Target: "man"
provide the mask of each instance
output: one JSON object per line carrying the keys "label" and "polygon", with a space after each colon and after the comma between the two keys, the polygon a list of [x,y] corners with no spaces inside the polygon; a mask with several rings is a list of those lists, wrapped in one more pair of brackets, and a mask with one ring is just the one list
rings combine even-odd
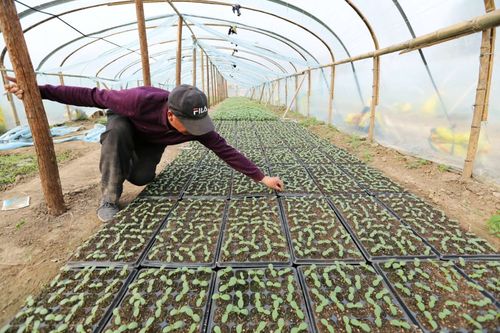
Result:
{"label": "man", "polygon": [[[105,132],[101,136],[101,153],[100,164],[102,197],[97,212],[98,218],[104,222],[110,221],[119,210],[118,202],[123,190],[123,182],[127,179],[130,183],[141,186],[154,180],[157,163],[159,163],[166,146],[196,140],[212,151],[234,169],[274,190],[283,191],[284,185],[280,177],[271,177],[264,175],[260,169],[237,150],[228,144],[216,131],[208,114],[207,97],[200,89],[189,85],[180,85],[171,92],[153,87],[142,87],[120,90],[105,90],[66,86],[39,85],[42,98],[70,105],[107,109],[108,121]],[[14,83],[6,84],[5,89],[22,100],[23,92],[18,86],[13,78],[7,78]]]}

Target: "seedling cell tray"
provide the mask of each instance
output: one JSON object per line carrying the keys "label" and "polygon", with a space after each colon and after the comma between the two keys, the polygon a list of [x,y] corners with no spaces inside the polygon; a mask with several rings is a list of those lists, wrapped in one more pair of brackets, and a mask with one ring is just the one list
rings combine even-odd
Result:
{"label": "seedling cell tray", "polygon": [[113,221],[108,223],[92,237],[79,247],[70,260],[69,265],[74,267],[91,266],[110,266],[137,265],[143,253],[147,248],[169,214],[171,210],[176,204],[178,200],[166,199],[155,200],[151,198],[141,197],[135,200],[117,215]]}
{"label": "seedling cell tray", "polygon": [[462,258],[455,262],[455,268],[468,279],[484,288],[482,291],[486,296],[491,298],[494,303],[500,308],[500,261],[474,260],[467,260]]}
{"label": "seedling cell tray", "polygon": [[167,332],[204,332],[206,328],[209,303],[214,281],[213,274],[210,268],[189,268],[185,267],[175,269],[155,268],[141,269],[127,290],[119,305],[113,309],[112,315],[103,331],[107,333],[122,332],[142,332],[146,333]]}
{"label": "seedling cell tray", "polygon": [[1,333],[14,332],[74,332],[78,333],[93,332],[100,332],[109,314],[125,291],[126,287],[136,274],[126,267],[118,269],[112,268],[103,269],[89,266],[82,269],[77,269],[66,267],[44,288],[39,296],[35,300],[30,296],[23,307],[10,323],[0,329]]}
{"label": "seedling cell tray", "polygon": [[337,217],[325,198],[302,197],[288,197],[279,199],[292,246],[292,255],[296,264],[311,263],[326,263],[334,261],[361,262],[365,262],[362,254],[343,225]]}
{"label": "seedling cell tray", "polygon": [[482,331],[497,331],[499,311],[491,299],[480,292],[481,287],[465,279],[454,267],[453,262],[448,262],[429,260],[422,261],[415,260],[411,262],[390,261],[378,264],[379,271],[384,274],[387,280],[391,284],[393,289],[411,312],[425,331],[451,331],[455,332]]}
{"label": "seedling cell tray", "polygon": [[365,264],[357,265],[351,265],[340,261],[330,265],[321,265],[303,266],[299,268],[299,276],[304,287],[309,308],[316,331],[321,333],[326,332],[414,332],[417,328],[416,323],[393,295],[381,276],[370,266]]}
{"label": "seedling cell tray", "polygon": [[227,200],[199,200],[183,199],[172,211],[164,225],[156,236],[153,244],[146,255],[142,265],[148,267],[197,267],[204,266],[215,267],[216,255],[220,246],[220,241],[225,213],[225,209],[228,202]]}
{"label": "seedling cell tray", "polygon": [[212,302],[208,332],[213,333],[244,332],[262,333],[267,332],[291,332],[295,333],[311,331],[311,326],[302,292],[295,269],[290,267],[279,268],[270,266],[268,268],[236,269],[229,267],[218,271]]}

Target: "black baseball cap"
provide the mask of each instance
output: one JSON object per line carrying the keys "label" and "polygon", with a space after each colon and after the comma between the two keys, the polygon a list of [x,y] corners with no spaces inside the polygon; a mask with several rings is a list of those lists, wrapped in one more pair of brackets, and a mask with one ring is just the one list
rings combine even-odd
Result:
{"label": "black baseball cap", "polygon": [[182,84],[173,89],[170,93],[168,99],[168,107],[190,133],[194,135],[202,135],[212,131],[215,129],[213,123],[208,115],[208,105],[206,95],[199,89],[193,86],[185,84]]}

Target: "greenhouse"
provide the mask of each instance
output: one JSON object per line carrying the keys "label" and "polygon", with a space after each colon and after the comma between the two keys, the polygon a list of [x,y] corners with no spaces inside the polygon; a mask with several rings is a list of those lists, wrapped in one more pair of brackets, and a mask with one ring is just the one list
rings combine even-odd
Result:
{"label": "greenhouse", "polygon": [[2,0],[0,8],[0,69],[3,83],[0,89],[0,222],[0,287],[2,294],[0,332],[438,332],[498,332],[500,328],[500,60],[495,50],[500,14],[498,0],[231,0]]}

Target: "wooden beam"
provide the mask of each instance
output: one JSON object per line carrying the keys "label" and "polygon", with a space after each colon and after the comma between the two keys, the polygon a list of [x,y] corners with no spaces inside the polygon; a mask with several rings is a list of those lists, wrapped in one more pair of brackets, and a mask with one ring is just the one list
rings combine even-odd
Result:
{"label": "wooden beam", "polygon": [[[66,107],[67,115],[68,120],[70,121],[72,120],[70,106],[66,104],[65,107]],[[59,77],[60,85],[63,86],[65,85],[64,78],[64,77],[62,73],[63,72],[59,72]]]}
{"label": "wooden beam", "polygon": [[285,101],[284,105],[287,105],[288,101],[288,86],[287,79],[286,77],[284,78],[285,82]]}
{"label": "wooden beam", "polygon": [[379,75],[380,57],[373,57],[373,77],[372,94],[372,98],[370,108],[370,119],[368,137],[369,142],[374,142],[374,132],[375,122],[376,106],[378,105],[379,89]]}
{"label": "wooden beam", "polygon": [[142,65],[143,81],[144,86],[151,86],[151,81],[149,60],[149,56],[147,38],[144,15],[143,0],[135,0],[137,21],[138,25],[139,38],[140,44]]}
{"label": "wooden beam", "polygon": [[[474,162],[477,154],[477,150],[480,136],[481,127],[481,123],[484,117],[484,113],[487,108],[490,86],[490,77],[492,62],[492,56],[494,53],[494,29],[490,29],[482,31],[482,39],[480,55],[480,67],[473,114],[468,146],[467,153],[462,174],[463,181],[472,177]],[[485,1],[487,10],[488,8],[489,1]]]}
{"label": "wooden beam", "polygon": [[331,65],[331,76],[329,96],[328,111],[328,124],[331,125],[333,120],[333,103],[334,95],[335,75],[335,69],[336,69],[335,65]]}
{"label": "wooden beam", "polygon": [[196,86],[197,84],[197,56],[196,47],[194,47],[193,50],[193,58],[192,56],[193,64],[193,84],[191,85]]}
{"label": "wooden beam", "polygon": [[311,77],[311,70],[310,68],[307,72],[308,83],[307,98],[307,115],[309,118],[310,114],[310,108],[311,90],[311,84],[312,86]]}
{"label": "wooden beam", "polygon": [[66,211],[62,191],[57,162],[49,126],[33,67],[13,0],[2,0],[0,7],[0,25],[2,33],[19,86],[24,91],[23,102],[28,122],[32,133],[37,159],[41,184],[48,210],[50,214],[59,215]]}
{"label": "wooden beam", "polygon": [[209,108],[212,104],[210,84],[210,63],[207,55],[206,62],[206,67],[207,85],[207,90],[206,92]]}
{"label": "wooden beam", "polygon": [[[9,102],[10,107],[13,114],[16,126],[20,126],[20,120],[18,116],[17,110],[13,96],[9,91],[5,94],[7,95],[7,99]],[[0,66],[0,70],[2,74],[2,80],[4,85],[8,84],[8,80],[6,78],[6,70],[4,66],[2,66],[4,65]]]}
{"label": "wooden beam", "polygon": [[306,77],[305,74],[304,76],[300,82],[300,83],[296,89],[295,93],[288,107],[282,117],[282,119],[284,119],[286,115],[290,110],[297,97],[300,90]]}
{"label": "wooden beam", "polygon": [[200,48],[200,53],[201,67],[201,71],[202,87],[202,91],[206,92],[205,87],[205,70],[203,50],[201,49]]}
{"label": "wooden beam", "polygon": [[181,77],[182,49],[182,36],[183,20],[181,16],[179,16],[178,23],[177,47],[176,64],[176,86],[182,85],[181,84]]}
{"label": "wooden beam", "polygon": [[[298,88],[299,90],[298,86],[299,82],[298,84],[298,75],[295,75],[295,89],[298,93]],[[295,112],[298,112],[298,106],[296,102],[295,107]]]}
{"label": "wooden beam", "polygon": [[259,103],[262,103],[262,99],[264,94],[265,85],[267,84],[263,83],[261,93],[259,100]]}

